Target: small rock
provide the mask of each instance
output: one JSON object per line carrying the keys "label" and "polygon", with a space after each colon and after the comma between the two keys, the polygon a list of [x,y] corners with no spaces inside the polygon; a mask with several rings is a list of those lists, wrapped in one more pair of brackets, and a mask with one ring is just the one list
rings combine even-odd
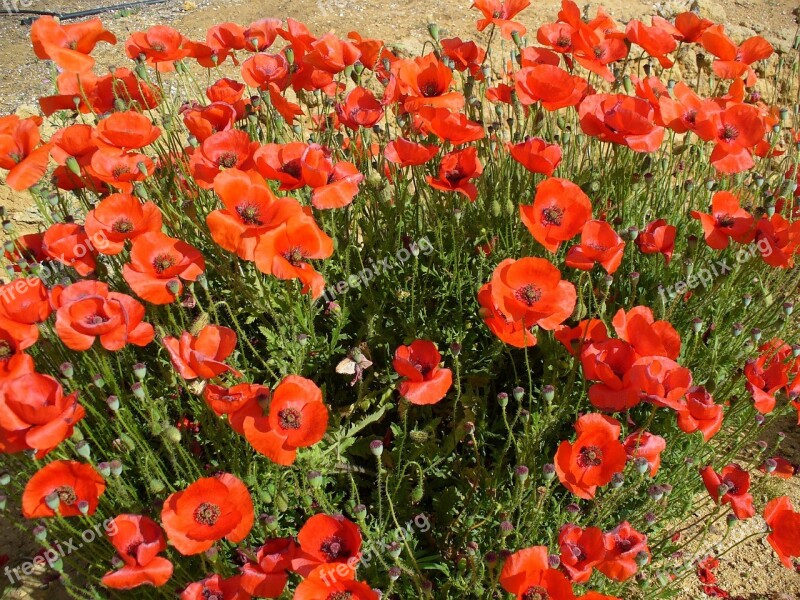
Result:
{"label": "small rock", "polygon": [[693,0],[691,4],[691,10],[699,13],[701,17],[704,17],[718,23],[724,23],[727,19],[727,14],[723,6],[719,3],[712,0]]}
{"label": "small rock", "polygon": [[197,9],[197,4],[191,0],[187,0],[183,3],[182,9],[187,12]]}

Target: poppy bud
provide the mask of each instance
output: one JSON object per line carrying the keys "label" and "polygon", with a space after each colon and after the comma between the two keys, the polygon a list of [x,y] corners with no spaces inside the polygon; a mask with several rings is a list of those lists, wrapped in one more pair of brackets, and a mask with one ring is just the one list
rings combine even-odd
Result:
{"label": "poppy bud", "polygon": [[772,458],[768,458],[764,463],[764,468],[767,473],[773,473],[777,468],[777,461]]}
{"label": "poppy bud", "polygon": [[132,384],[130,389],[135,398],[140,399],[140,400],[145,398],[145,392],[143,387],[140,382],[136,382]]}
{"label": "poppy bud", "polygon": [[648,488],[648,494],[652,500],[657,501],[661,500],[663,497],[663,491],[659,485],[653,485]]}
{"label": "poppy bud", "polygon": [[74,374],[74,369],[72,363],[68,362],[65,362],[60,365],[60,371],[63,377],[67,379],[71,379]]}
{"label": "poppy bud", "polygon": [[439,41],[440,31],[438,24],[434,23],[429,23],[427,27],[429,33],[434,40],[438,42]]}
{"label": "poppy bud", "polygon": [[524,465],[520,465],[516,467],[515,472],[516,475],[520,481],[520,482],[524,483],[528,477],[529,473],[528,467]]}
{"label": "poppy bud", "polygon": [[555,392],[555,388],[551,385],[545,385],[542,389],[542,396],[545,401],[549,403],[553,401]]}
{"label": "poppy bud", "polygon": [[513,524],[509,521],[505,520],[500,523],[500,536],[505,537],[513,532],[514,528]]}
{"label": "poppy bud", "polygon": [[640,567],[644,567],[649,561],[649,556],[647,552],[641,551],[636,554],[635,558],[636,564]]}
{"label": "poppy bud", "polygon": [[485,562],[491,566],[497,563],[499,557],[496,551],[490,551],[488,552],[487,552],[484,558]]}
{"label": "poppy bud", "polygon": [[615,473],[612,477],[610,484],[612,488],[616,489],[622,486],[624,482],[624,476],[620,473]]}
{"label": "poppy bud", "polygon": [[692,321],[692,327],[693,331],[697,334],[698,332],[699,334],[702,329],[703,325],[703,323],[702,319],[698,318],[693,318]]}
{"label": "poppy bud", "polygon": [[743,326],[742,324],[737,322],[738,323],[734,323],[732,327],[734,336],[740,336],[743,330]]}
{"label": "poppy bud", "polygon": [[389,569],[388,574],[389,577],[391,581],[395,581],[400,578],[401,573],[401,569],[396,566],[394,566]]}
{"label": "poppy bud", "polygon": [[208,559],[212,561],[216,560],[219,554],[219,549],[215,546],[213,546],[209,548],[204,552],[204,556]]}
{"label": "poppy bud", "polygon": [[46,540],[47,536],[47,528],[42,525],[39,525],[34,528],[32,532],[35,539],[40,542]]}
{"label": "poppy bud", "polygon": [[89,509],[89,505],[88,501],[84,500],[80,500],[79,502],[78,500],[77,506],[78,510],[84,515],[88,514]]}
{"label": "poppy bud", "polygon": [[111,474],[116,477],[120,476],[122,472],[123,468],[121,461],[114,459],[110,463]]}
{"label": "poppy bud", "polygon": [[657,518],[654,512],[649,512],[645,514],[645,520],[648,525],[652,525],[656,520]]}
{"label": "poppy bud", "polygon": [[140,380],[144,379],[147,373],[147,366],[143,363],[137,363],[133,365],[133,372],[136,378]]}
{"label": "poppy bud", "polygon": [[512,39],[517,47],[518,48],[523,48],[524,44],[524,43],[518,31],[514,30],[512,33]]}
{"label": "poppy bud", "polygon": [[497,395],[497,400],[499,405],[503,408],[507,407],[508,401],[508,394],[504,392],[502,392]]}
{"label": "poppy bud", "polygon": [[6,495],[2,494],[0,494],[0,510],[5,510],[7,501],[7,499]]}
{"label": "poppy bud", "polygon": [[634,95],[634,87],[630,76],[626,74],[623,78],[623,85],[625,90],[628,95]]}
{"label": "poppy bud", "polygon": [[176,279],[172,279],[168,281],[166,286],[168,291],[174,296],[177,296],[180,290],[180,282]]}
{"label": "poppy bud", "polygon": [[512,394],[515,400],[519,402],[523,399],[525,390],[522,387],[518,386],[512,390]]}
{"label": "poppy bud", "polygon": [[793,303],[791,302],[787,302],[783,304],[783,308],[784,314],[788,316],[792,314],[793,312]]}
{"label": "poppy bud", "polygon": [[176,444],[181,441],[181,433],[177,428],[173,426],[169,426],[164,430],[163,434],[165,439],[170,442]]}
{"label": "poppy bud", "polygon": [[323,486],[324,480],[321,473],[318,471],[311,471],[307,474],[307,478],[309,482],[314,488],[319,488]]}
{"label": "poppy bud", "polygon": [[6,486],[7,485],[11,482],[11,475],[7,472],[4,472],[0,473],[0,485]]}
{"label": "poppy bud", "polygon": [[751,331],[751,336],[754,341],[757,342],[761,339],[762,335],[762,331],[758,328],[753,328]]}
{"label": "poppy bud", "polygon": [[100,374],[95,374],[92,378],[92,382],[97,388],[101,389],[105,386],[105,382],[103,378]]}
{"label": "poppy bud", "polygon": [[558,569],[561,563],[560,558],[558,555],[552,554],[548,556],[548,566],[552,569]]}
{"label": "poppy bud", "polygon": [[82,440],[76,444],[75,449],[76,453],[83,458],[87,460],[91,457],[91,448],[86,440]]}
{"label": "poppy bud", "polygon": [[797,357],[800,356],[800,345],[796,344],[791,346],[791,350],[792,348],[792,353],[793,357]]}
{"label": "poppy bud", "polygon": [[65,163],[68,169],[76,176],[80,176],[81,170],[78,161],[73,157],[71,156],[67,158]]}
{"label": "poppy bud", "polygon": [[456,342],[453,342],[450,346],[450,350],[452,355],[455,356],[459,356],[461,352],[462,348],[462,345]]}
{"label": "poppy bud", "polygon": [[386,547],[387,551],[389,555],[396,559],[401,555],[402,549],[401,545],[397,542],[390,542]]}
{"label": "poppy bud", "polygon": [[150,480],[149,485],[151,491],[156,494],[161,493],[165,488],[164,483],[160,479],[154,478]]}
{"label": "poppy bud", "polygon": [[119,410],[120,404],[118,397],[114,395],[110,395],[106,400],[107,405],[111,411],[115,412]]}
{"label": "poppy bud", "polygon": [[98,472],[105,478],[109,477],[111,473],[111,467],[110,463],[106,462],[98,463],[97,468]]}
{"label": "poppy bud", "polygon": [[571,503],[566,506],[567,513],[568,512],[572,514],[576,514],[580,512],[580,507],[575,503]]}
{"label": "poppy bud", "polygon": [[48,566],[59,573],[63,571],[63,561],[60,555],[57,555],[55,559],[48,561]]}
{"label": "poppy bud", "polygon": [[756,424],[759,426],[763,426],[766,420],[764,416],[760,414],[756,414],[754,418],[755,418]]}
{"label": "poppy bud", "polygon": [[649,469],[649,464],[646,458],[641,457],[637,457],[639,458],[634,459],[634,464],[637,471],[641,474],[646,473]]}
{"label": "poppy bud", "polygon": [[735,514],[731,513],[726,516],[726,523],[728,527],[730,527],[734,525],[739,520],[738,518]]}
{"label": "poppy bud", "polygon": [[362,504],[359,504],[354,507],[353,512],[357,519],[361,520],[366,516],[367,512],[366,506]]}
{"label": "poppy bud", "polygon": [[545,481],[551,481],[555,476],[556,472],[555,465],[551,463],[548,463],[543,466],[542,470]]}
{"label": "poppy bud", "polygon": [[373,440],[370,444],[370,450],[374,456],[379,457],[382,455],[384,448],[382,440]]}

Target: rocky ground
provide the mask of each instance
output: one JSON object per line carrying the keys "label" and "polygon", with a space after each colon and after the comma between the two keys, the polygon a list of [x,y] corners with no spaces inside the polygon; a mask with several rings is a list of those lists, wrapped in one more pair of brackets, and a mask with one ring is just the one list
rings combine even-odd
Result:
{"label": "rocky ground", "polygon": [[[419,50],[427,35],[427,23],[438,22],[446,34],[486,40],[473,29],[477,13],[469,10],[469,0],[262,0],[168,0],[164,3],[127,10],[114,10],[101,15],[106,24],[123,41],[130,33],[157,24],[169,24],[195,39],[203,38],[205,30],[212,24],[231,20],[244,24],[263,17],[293,18],[306,22],[316,34],[332,31],[342,36],[355,29],[365,36],[384,39],[410,50]],[[16,9],[70,12],[117,4],[123,0],[2,0],[0,16],[0,113],[17,112],[25,117],[36,112],[36,98],[51,91],[53,73],[33,55],[29,40],[29,29]],[[732,36],[739,40],[757,34],[767,37],[781,53],[788,50],[797,32],[798,0],[667,0],[656,3],[640,0],[608,0],[601,4],[620,22],[653,14],[669,17],[688,8],[697,8],[702,15],[724,24]],[[718,572],[721,587],[746,600],[800,600],[800,575],[780,566],[766,542],[760,539],[742,544],[726,556]],[[11,567],[20,564],[36,552],[29,533],[17,531],[7,519],[0,522],[0,571],[7,560]],[[0,599],[39,598],[57,600],[65,596],[57,584],[48,584],[48,576],[40,572],[26,578],[21,589],[12,589],[5,577],[0,577]],[[14,194],[7,188],[0,185],[0,204],[6,208],[6,214],[23,230],[35,229],[38,217],[27,196]],[[794,463],[800,463],[800,432],[792,419],[786,419],[764,435],[771,440],[780,428],[788,432],[781,453]],[[561,0],[538,0],[520,16],[530,30],[555,17]],[[101,45],[96,52],[98,70],[127,63],[122,49]],[[768,484],[770,495],[789,494],[796,506],[800,506],[800,482],[797,477],[790,481],[772,479]],[[694,575],[681,582],[681,600],[706,598]],[[758,516],[745,524],[749,533],[765,526]],[[708,547],[723,537],[723,530],[712,529]],[[683,64],[688,76],[692,64]]]}

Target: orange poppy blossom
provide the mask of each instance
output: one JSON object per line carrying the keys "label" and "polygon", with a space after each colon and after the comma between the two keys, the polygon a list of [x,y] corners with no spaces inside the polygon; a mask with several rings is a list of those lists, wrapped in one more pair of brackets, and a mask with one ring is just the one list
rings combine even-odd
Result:
{"label": "orange poppy blossom", "polygon": [[95,61],[89,55],[100,41],[114,45],[117,41],[116,36],[104,28],[100,19],[96,17],[88,20],[72,24],[61,24],[51,16],[42,16],[32,24],[30,34],[34,52],[38,58],[51,60],[63,70],[75,72],[82,72],[90,70],[94,65]]}
{"label": "orange poppy blossom", "polygon": [[[351,204],[358,193],[360,184],[364,179],[364,175],[360,173],[355,165],[346,161],[337,161],[332,167],[328,173],[326,182],[312,187],[311,202],[314,207],[320,210],[342,208]],[[314,179],[307,171],[309,153],[306,152],[302,162],[305,176],[310,186]]]}
{"label": "orange poppy blossom", "polygon": [[240,584],[242,589],[251,595],[270,598],[277,598],[282,594],[288,581],[288,572],[294,559],[299,551],[299,547],[293,538],[285,537],[269,539],[256,551],[255,560],[251,560],[242,566]]}
{"label": "orange poppy blossom", "polygon": [[401,381],[398,388],[401,396],[413,404],[421,405],[436,404],[444,398],[452,385],[452,374],[451,369],[440,367],[441,356],[434,343],[426,340],[415,340],[409,345],[401,345],[396,349],[392,365],[396,372],[405,379]]}
{"label": "orange poppy blossom", "polygon": [[666,55],[677,49],[678,45],[676,35],[679,39],[683,35],[673,26],[663,19],[654,16],[650,27],[638,20],[631,20],[626,27],[626,35],[629,40],[643,48],[649,54],[658,60],[662,67],[667,68],[672,67],[673,61]]}
{"label": "orange poppy blossom", "polygon": [[124,152],[105,147],[92,154],[91,161],[85,168],[87,173],[93,178],[100,180],[124,193],[130,194],[133,190],[134,183],[143,181],[155,171],[155,165],[151,159],[145,155],[132,152]]}
{"label": "orange poppy blossom", "polygon": [[558,539],[560,554],[560,563],[573,583],[584,583],[590,579],[594,567],[601,562],[605,554],[604,536],[602,530],[596,527],[582,528],[573,524],[566,524],[560,529]]}
{"label": "orange poppy blossom", "polygon": [[52,292],[52,303],[57,308],[55,330],[62,342],[70,349],[80,351],[89,350],[97,338],[106,350],[113,351],[120,350],[130,343],[138,346],[146,346],[154,339],[155,333],[152,325],[143,321],[145,314],[144,306],[133,298],[124,294],[109,291],[107,284],[99,281],[85,280]]}
{"label": "orange poppy blossom", "polygon": [[152,124],[151,120],[144,114],[133,111],[126,111],[113,113],[107,117],[99,121],[95,129],[97,138],[100,143],[122,150],[140,149],[153,143],[161,134],[161,130]]}
{"label": "orange poppy blossom", "polygon": [[163,337],[163,343],[169,354],[173,366],[184,379],[189,380],[198,378],[205,379],[211,379],[227,372],[232,372],[235,376],[240,377],[241,373],[223,362],[235,350],[237,339],[236,332],[226,327],[215,325],[206,325],[194,336],[185,330],[179,339],[172,336]]}
{"label": "orange poppy blossom", "polygon": [[572,327],[564,325],[559,326],[555,331],[554,336],[558,341],[562,343],[569,353],[574,356],[579,356],[584,348],[595,342],[601,342],[609,339],[606,325],[602,320],[593,318],[581,321],[576,326]]}
{"label": "orange poppy blossom", "polygon": [[644,306],[636,306],[627,311],[619,309],[612,319],[612,324],[619,338],[631,344],[639,356],[663,356],[675,360],[680,355],[681,343],[680,335],[668,321],[662,320],[655,320],[652,310]]}
{"label": "orange poppy blossom", "polygon": [[95,514],[99,501],[106,488],[105,480],[91,465],[69,460],[57,460],[46,465],[37,471],[27,483],[22,495],[22,513],[25,518],[30,519],[53,517],[57,514],[63,517],[71,517]]}
{"label": "orange poppy blossom", "polygon": [[241,73],[244,80],[250,87],[266,90],[270,84],[275,84],[281,89],[285,87],[289,80],[289,72],[290,66],[283,53],[272,54],[260,53],[252,56],[245,60],[241,67]]}
{"label": "orange poppy blossom", "polygon": [[774,410],[777,402],[776,394],[788,385],[789,379],[787,365],[783,364],[779,357],[762,346],[758,357],[749,359],[745,364],[744,373],[746,379],[745,388],[750,393],[754,407],[760,414],[769,414]]}
{"label": "orange poppy blossom", "polygon": [[712,64],[713,71],[719,78],[739,80],[746,74],[745,82],[748,87],[753,87],[758,79],[751,65],[756,62],[769,58],[775,50],[770,43],[761,36],[750,37],[738,46],[725,34],[723,25],[711,25],[705,29],[699,40],[704,49],[717,58]]}
{"label": "orange poppy blossom", "polygon": [[349,571],[348,578],[339,577],[338,571],[332,576],[326,576],[326,567],[320,567],[310,573],[296,588],[293,598],[297,600],[327,600],[331,598],[340,598],[350,600],[377,600],[381,597],[366,583],[354,580],[354,571]]}
{"label": "orange poppy blossom", "polygon": [[732,463],[724,467],[719,474],[710,466],[703,467],[700,471],[704,484],[708,492],[717,504],[730,504],[733,512],[738,519],[747,519],[755,515],[752,495],[748,491],[750,487],[750,474],[737,464]]}
{"label": "orange poppy blossom", "polygon": [[21,351],[35,344],[39,337],[39,331],[37,324],[46,320],[53,311],[50,302],[49,291],[41,279],[34,277],[19,279],[4,285],[0,285],[0,328],[5,329],[18,344]]}
{"label": "orange poppy blossom", "polygon": [[533,205],[520,205],[521,220],[533,237],[550,252],[556,252],[561,242],[570,240],[580,232],[592,215],[591,199],[575,184],[563,178],[548,178],[537,185]]}
{"label": "orange poppy blossom", "polygon": [[403,137],[399,137],[386,145],[384,152],[385,158],[390,162],[400,167],[418,166],[426,163],[438,154],[439,147],[435,145],[428,145],[417,143]]}
{"label": "orange poppy blossom", "polygon": [[208,599],[223,600],[250,600],[251,596],[244,591],[241,587],[241,575],[224,578],[218,574],[213,574],[200,581],[189,584],[180,594],[180,600],[204,600]]}
{"label": "orange poppy blossom", "polygon": [[664,136],[664,128],[654,124],[655,110],[646,100],[621,94],[594,94],[586,97],[578,107],[580,124],[582,131],[603,141],[623,145],[637,152],[653,152],[660,146]]}
{"label": "orange poppy blossom", "polygon": [[29,263],[45,263],[50,259],[44,252],[42,248],[42,241],[43,235],[40,233],[30,233],[17,236],[10,244],[6,242],[3,253],[9,265],[13,265],[15,272],[21,272],[21,268],[18,263],[22,261]]}
{"label": "orange poppy blossom", "polygon": [[46,172],[49,160],[50,144],[41,144],[39,129],[43,119],[37,116],[21,119],[16,115],[0,117],[0,168],[8,171],[5,181],[7,185],[16,191],[25,191],[40,181]]}
{"label": "orange poppy blossom", "polygon": [[527,29],[520,23],[512,20],[515,16],[530,5],[530,0],[474,0],[470,8],[476,8],[483,14],[484,18],[477,21],[477,27],[478,31],[482,31],[490,25],[498,27],[503,38],[510,40],[514,32],[521,36],[525,35]]}
{"label": "orange poppy blossom", "polygon": [[245,29],[244,36],[246,43],[245,49],[254,52],[261,52],[269,48],[276,40],[278,32],[282,25],[282,20],[273,18],[264,18],[253,22]]}
{"label": "orange poppy blossom", "polygon": [[764,512],[764,518],[770,530],[767,541],[772,547],[786,568],[793,569],[792,558],[800,557],[800,513],[794,509],[788,495],[772,499],[766,506]]}
{"label": "orange poppy blossom", "polygon": [[300,551],[292,562],[292,570],[304,577],[308,577],[310,573],[319,567],[326,565],[340,566],[341,570],[347,567],[347,578],[351,580],[361,556],[362,537],[359,527],[354,523],[342,515],[336,515],[316,514],[308,519],[298,532],[297,539],[300,546]]}
{"label": "orange poppy blossom", "polygon": [[637,360],[630,369],[630,383],[639,390],[641,399],[652,403],[657,406],[679,410],[682,406],[681,402],[686,392],[692,385],[692,376],[691,371],[672,360],[661,356],[646,356]]}
{"label": "orange poppy blossom", "polygon": [[179,32],[172,28],[162,25],[156,25],[143,32],[136,32],[131,35],[126,42],[126,52],[129,58],[136,60],[143,60],[149,65],[154,66],[159,72],[166,72],[174,70],[174,63],[191,55],[191,42]]}
{"label": "orange poppy blossom", "polygon": [[324,278],[304,259],[322,259],[330,257],[333,252],[333,241],[325,232],[321,230],[313,218],[305,214],[293,217],[261,236],[254,252],[255,265],[261,272],[272,275],[283,280],[299,279],[302,284],[302,293],[311,292],[314,299],[322,295],[325,285]]}
{"label": "orange poppy blossom", "polygon": [[42,239],[42,249],[48,257],[72,268],[81,276],[86,276],[92,273],[96,267],[96,250],[94,242],[98,242],[97,246],[103,245],[103,239],[90,239],[83,226],[73,223],[55,223],[48,228]]}
{"label": "orange poppy blossom", "polygon": [[477,148],[469,147],[465,149],[451,152],[442,157],[437,178],[427,174],[426,180],[431,187],[441,191],[455,191],[464,195],[473,203],[477,197],[478,189],[470,180],[480,176],[484,169],[477,155]]}
{"label": "orange poppy blossom", "polygon": [[623,411],[638,405],[641,401],[640,391],[631,379],[631,370],[639,356],[631,345],[624,341],[616,339],[604,339],[584,343],[580,355],[584,379],[595,382],[589,387],[588,396],[592,405],[604,411],[616,412]]}
{"label": "orange poppy blossom", "polygon": [[625,449],[619,438],[621,428],[619,422],[609,417],[594,412],[579,417],[575,424],[577,435],[575,442],[562,441],[556,453],[554,463],[559,480],[571,492],[582,499],[594,499],[598,487],[607,485],[616,473],[623,472],[627,458]]}
{"label": "orange poppy blossom", "polygon": [[237,81],[229,78],[221,78],[205,89],[206,98],[213,104],[225,104],[231,106],[235,111],[237,121],[245,116],[245,107],[250,104],[250,99],[243,98],[246,87],[243,83]]}
{"label": "orange poppy blossom", "polygon": [[255,152],[254,157],[256,169],[265,179],[279,182],[279,191],[290,191],[304,187],[306,183],[303,175],[302,158],[309,145],[302,142],[291,142],[284,144],[266,143]]}
{"label": "orange poppy blossom", "polygon": [[382,119],[384,114],[384,110],[381,104],[370,91],[362,87],[358,86],[349,92],[345,98],[344,102],[336,105],[335,109],[341,123],[352,130],[357,130],[362,127],[367,128],[372,127]]}
{"label": "orange poppy blossom", "polygon": [[95,205],[86,215],[84,227],[89,238],[93,240],[103,240],[96,245],[97,252],[108,255],[117,255],[124,250],[126,240],[132,240],[145,233],[160,232],[162,227],[162,213],[156,204],[151,201],[141,203],[134,195],[118,193],[108,195]]}
{"label": "orange poppy blossom", "polygon": [[521,322],[510,322],[496,307],[493,300],[491,283],[485,283],[478,292],[478,301],[480,305],[480,315],[491,332],[503,342],[518,348],[530,347],[536,345],[537,340],[533,333]]}
{"label": "orange poppy blossom", "polygon": [[695,43],[699,41],[706,30],[714,24],[711,20],[703,18],[691,11],[687,11],[677,15],[675,19],[675,27],[681,33],[683,42],[688,43]]}
{"label": "orange poppy blossom", "polygon": [[214,190],[222,201],[224,208],[213,211],[207,215],[206,221],[214,241],[226,250],[235,253],[244,260],[254,261],[255,250],[261,235],[294,217],[305,215],[300,204],[292,198],[277,198],[258,173],[230,169],[220,173],[214,180]]}
{"label": "orange poppy blossom", "polygon": [[616,78],[607,65],[625,59],[628,55],[628,47],[619,33],[615,31],[605,31],[600,28],[594,28],[588,25],[580,24],[572,37],[573,49],[573,57],[576,62],[588,70],[599,75],[608,82],[613,82]]}
{"label": "orange poppy blossom", "polygon": [[157,555],[167,549],[163,532],[157,523],[144,515],[122,514],[114,518],[108,528],[110,540],[123,564],[122,568],[107,572],[101,579],[102,584],[108,588],[128,590],[144,585],[162,586],[172,577],[173,565],[169,560]]}
{"label": "orange poppy blossom", "polygon": [[800,221],[790,222],[778,212],[768,218],[764,216],[756,223],[755,240],[762,258],[766,264],[779,268],[791,268],[794,264],[794,255],[800,253]]}
{"label": "orange poppy blossom", "polygon": [[232,129],[237,116],[237,111],[233,106],[224,102],[213,102],[206,106],[195,105],[187,106],[181,110],[182,117],[187,130],[201,143],[215,133]]}
{"label": "orange poppy blossom", "polygon": [[59,166],[54,170],[52,178],[57,187],[68,191],[89,187],[99,192],[107,189],[106,183],[91,177],[85,168],[90,165],[93,154],[98,150],[95,129],[89,125],[81,124],[75,124],[59,129],[51,138],[51,156]]}
{"label": "orange poppy blossom", "polygon": [[688,389],[685,395],[685,401],[676,406],[677,414],[677,424],[682,431],[689,433],[700,431],[707,442],[721,429],[724,415],[723,407],[715,403],[712,397],[703,386],[693,386]]}
{"label": "orange poppy blossom", "polygon": [[604,540],[606,551],[602,561],[597,565],[597,569],[610,579],[617,581],[626,581],[635,575],[638,570],[637,558],[641,555],[649,559],[650,553],[647,543],[647,536],[637,531],[625,520],[609,532],[604,533]]}
{"label": "orange poppy blossom", "polygon": [[718,171],[729,174],[738,173],[752,168],[755,164],[752,155],[754,147],[761,142],[766,132],[764,120],[757,107],[746,104],[732,104],[723,109],[716,106],[708,105],[698,113],[696,132],[703,140],[715,143],[710,159],[711,163]]}
{"label": "orange poppy blossom", "polygon": [[485,136],[485,131],[482,125],[469,119],[465,114],[452,111],[446,108],[440,108],[425,106],[413,114],[413,123],[414,129],[425,134],[433,134],[443,141],[449,142],[455,146],[461,145],[481,139]]}
{"label": "orange poppy blossom", "polygon": [[309,447],[319,442],[323,437],[327,429],[329,414],[320,389],[313,381],[296,375],[289,375],[283,379],[270,395],[268,389],[261,387],[247,391],[247,399],[241,406],[230,414],[231,427],[246,438],[256,451],[266,456],[275,463],[286,466],[293,464],[296,458],[297,449]]}
{"label": "orange poppy blossom", "polygon": [[203,390],[203,396],[207,404],[218,416],[235,413],[253,400],[263,406],[271,397],[270,389],[263,385],[244,383],[227,388],[213,384],[206,385]]}
{"label": "orange poppy blossom", "polygon": [[33,372],[29,372],[3,382],[0,386],[0,452],[10,454],[30,450],[35,451],[35,456],[40,459],[45,456],[73,433],[75,425],[85,417],[85,410],[78,402],[78,391],[65,395],[60,383],[54,377]]}
{"label": "orange poppy blossom", "polygon": [[623,443],[624,447],[629,459],[636,459],[640,458],[646,460],[646,466],[651,477],[654,477],[658,471],[661,463],[661,453],[666,449],[666,440],[662,437],[646,431],[635,431],[627,436]]}
{"label": "orange poppy blossom", "polygon": [[215,177],[224,169],[236,168],[245,171],[254,167],[253,156],[259,146],[258,142],[252,142],[246,132],[234,129],[215,133],[204,140],[198,148],[192,150],[189,166],[191,173],[199,187],[206,189],[212,189]]}
{"label": "orange poppy blossom", "polygon": [[596,263],[600,264],[608,274],[613,274],[620,266],[624,253],[625,243],[621,238],[606,221],[596,220],[590,220],[585,223],[581,232],[581,243],[570,248],[566,257],[567,266],[587,271],[592,269]]}
{"label": "orange poppy blossom", "polygon": [[637,234],[635,243],[640,252],[644,254],[663,254],[666,266],[670,263],[674,252],[675,240],[677,233],[677,228],[673,225],[668,224],[665,219],[657,219],[647,224],[644,229]]}
{"label": "orange poppy blossom", "polygon": [[514,160],[521,164],[529,171],[533,173],[540,173],[550,177],[561,162],[562,158],[562,152],[561,147],[557,144],[548,144],[545,140],[535,137],[515,144],[509,142],[506,144],[510,154]]}
{"label": "orange poppy blossom", "polygon": [[134,292],[142,299],[153,304],[170,304],[182,294],[183,286],[182,280],[195,281],[205,269],[205,261],[199,251],[187,243],[167,236],[159,231],[140,234],[133,241],[130,253],[130,262],[123,265],[123,277]]}
{"label": "orange poppy blossom", "polygon": [[449,90],[454,76],[452,71],[432,53],[424,56],[396,61],[392,66],[392,72],[396,76],[402,98],[402,104],[405,111],[412,112],[419,111],[422,107],[445,108],[454,112],[459,111],[464,107],[464,96],[459,92]]}
{"label": "orange poppy blossom", "polygon": [[674,99],[668,94],[658,96],[658,112],[661,116],[662,124],[676,133],[684,133],[688,131],[696,131],[698,125],[697,120],[698,113],[706,107],[709,101],[702,98],[683,82],[678,82],[673,89]]}
{"label": "orange poppy blossom", "polygon": [[215,542],[224,538],[234,544],[243,541],[250,532],[254,521],[254,510],[252,500],[247,488],[239,479],[229,473],[220,473],[215,476],[199,479],[182,491],[171,494],[165,501],[161,513],[161,521],[170,543],[183,555],[192,555],[201,553],[209,549]]}
{"label": "orange poppy blossom", "polygon": [[594,91],[584,78],[572,75],[560,67],[547,64],[539,64],[535,66],[522,68],[514,74],[515,90],[521,104],[527,106],[539,103],[547,110],[554,111],[559,109],[578,105],[586,96]]}
{"label": "orange poppy blossom", "polygon": [[443,55],[453,61],[456,70],[463,72],[468,71],[473,78],[479,81],[485,79],[481,69],[485,58],[485,50],[472,41],[463,41],[458,37],[441,40],[442,51]]}
{"label": "orange poppy blossom", "polygon": [[557,598],[561,600],[576,600],[570,580],[560,571],[550,567],[548,550],[547,546],[533,546],[513,553],[506,559],[498,581],[506,592],[514,595],[517,600],[526,600],[530,598]]}
{"label": "orange poppy blossom", "polygon": [[23,352],[18,341],[12,336],[10,332],[0,327],[0,386],[4,382],[13,379],[22,375],[34,372],[35,366],[32,357]]}

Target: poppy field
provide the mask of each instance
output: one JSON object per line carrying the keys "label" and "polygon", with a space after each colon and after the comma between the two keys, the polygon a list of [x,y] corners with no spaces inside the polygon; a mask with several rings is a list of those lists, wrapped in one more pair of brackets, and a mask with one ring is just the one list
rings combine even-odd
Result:
{"label": "poppy field", "polygon": [[[417,599],[620,600],[675,598],[694,579],[697,597],[735,598],[714,575],[731,550],[750,539],[763,539],[774,570],[800,571],[800,509],[772,483],[797,477],[798,467],[781,455],[781,442],[796,426],[772,439],[763,433],[786,416],[800,424],[800,330],[795,309],[800,283],[800,33],[790,51],[778,52],[761,36],[733,40],[723,25],[693,12],[619,24],[601,7],[591,14],[564,0],[556,20],[530,31],[516,19],[529,0],[474,0],[477,42],[450,36],[433,23],[421,54],[355,32],[319,35],[292,18],[214,25],[200,41],[162,24],[120,39],[97,18],[68,24],[43,16],[30,27],[32,53],[52,66],[52,93],[39,99],[40,117],[0,116],[0,172],[7,187],[30,195],[45,223],[39,232],[21,232],[12,219],[3,222],[5,278],[0,285],[0,513],[40,545],[40,565],[74,598],[373,600]],[[98,45],[117,46],[120,65],[102,73],[92,55]],[[675,63],[687,47],[696,57],[694,72]],[[703,542],[715,526],[726,530],[711,552]],[[2,567],[12,586],[24,569],[12,561]]]}

